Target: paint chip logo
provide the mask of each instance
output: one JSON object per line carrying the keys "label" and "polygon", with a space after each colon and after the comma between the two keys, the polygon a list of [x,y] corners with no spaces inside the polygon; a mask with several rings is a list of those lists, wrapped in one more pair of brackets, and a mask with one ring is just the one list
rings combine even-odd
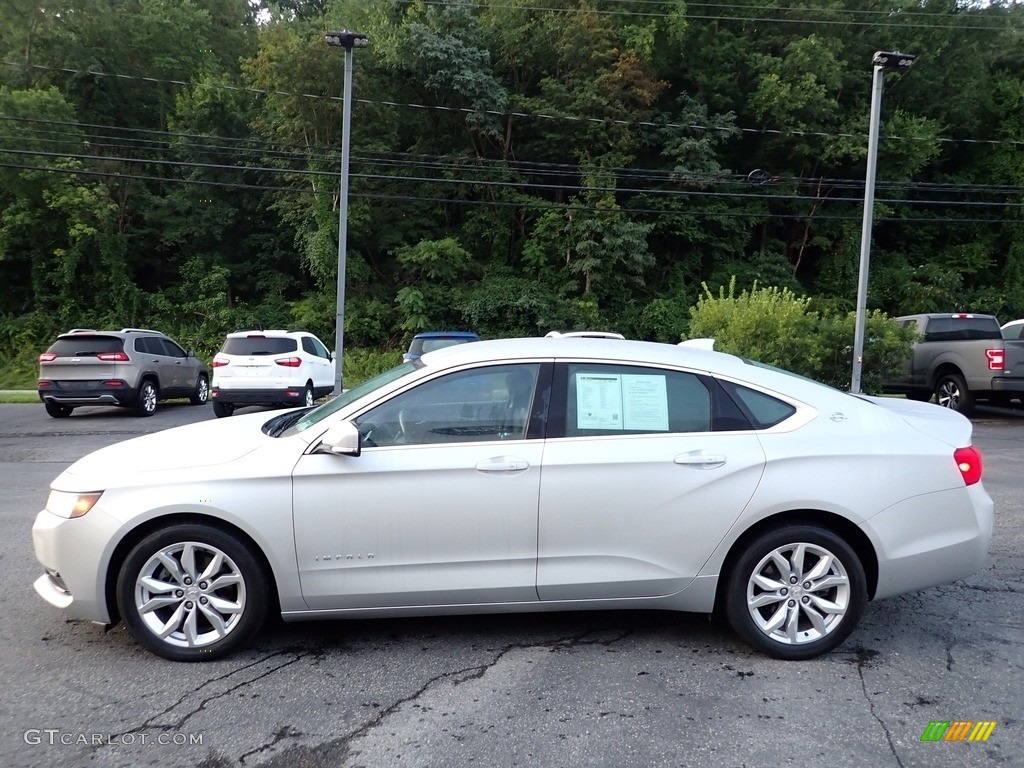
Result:
{"label": "paint chip logo", "polygon": [[988,740],[997,725],[997,721],[931,721],[926,728],[920,739],[923,742],[933,742],[942,741],[955,742],[969,741],[984,742]]}

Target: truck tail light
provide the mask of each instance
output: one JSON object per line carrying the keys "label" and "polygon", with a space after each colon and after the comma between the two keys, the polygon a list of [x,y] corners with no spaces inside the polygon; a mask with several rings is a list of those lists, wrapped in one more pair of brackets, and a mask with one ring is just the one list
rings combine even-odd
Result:
{"label": "truck tail light", "polygon": [[972,485],[979,482],[982,478],[983,468],[982,456],[978,450],[972,446],[960,448],[955,450],[953,456],[959,470],[960,470],[966,486]]}
{"label": "truck tail light", "polygon": [[988,360],[988,370],[1001,371],[1004,369],[1005,355],[1005,349],[987,349],[985,353]]}

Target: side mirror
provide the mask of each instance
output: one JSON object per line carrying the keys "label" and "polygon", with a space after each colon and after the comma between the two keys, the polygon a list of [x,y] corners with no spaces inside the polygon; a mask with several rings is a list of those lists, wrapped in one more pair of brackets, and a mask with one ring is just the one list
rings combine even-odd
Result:
{"label": "side mirror", "polygon": [[358,457],[361,453],[361,437],[357,427],[349,421],[342,421],[332,425],[323,435],[318,445],[314,448],[313,453],[325,453],[335,455],[344,455]]}

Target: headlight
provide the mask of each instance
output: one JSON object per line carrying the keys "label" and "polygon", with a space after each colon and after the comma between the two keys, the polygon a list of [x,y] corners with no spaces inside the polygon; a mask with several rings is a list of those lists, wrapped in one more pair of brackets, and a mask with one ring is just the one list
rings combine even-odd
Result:
{"label": "headlight", "polygon": [[80,517],[88,513],[101,497],[102,492],[79,494],[51,490],[45,508],[53,514],[63,518],[73,518]]}

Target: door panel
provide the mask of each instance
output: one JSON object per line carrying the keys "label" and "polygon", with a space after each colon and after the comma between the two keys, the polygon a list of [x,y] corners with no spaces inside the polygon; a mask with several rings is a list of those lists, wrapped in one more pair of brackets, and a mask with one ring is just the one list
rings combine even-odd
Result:
{"label": "door panel", "polygon": [[540,363],[479,366],[435,377],[399,393],[355,418],[365,448],[358,458],[311,454],[300,459],[294,474],[294,514],[300,576],[306,604],[315,609],[357,607],[536,601],[537,510],[543,441],[534,437],[542,431],[544,414],[531,408],[535,393],[543,392],[536,402],[548,402],[550,365],[542,379]]}
{"label": "door panel", "polygon": [[764,455],[757,437],[750,433],[704,433],[649,436],[583,437],[550,440],[545,450],[540,507],[538,593],[542,600],[654,596],[672,594],[687,586],[738,517],[755,491],[764,468]]}
{"label": "door panel", "polygon": [[296,543],[303,594],[310,609],[431,605],[536,600],[537,505],[542,441],[522,441],[376,448],[365,449],[358,458],[312,454],[302,457],[294,472],[294,511]]}
{"label": "door panel", "polygon": [[540,505],[538,551],[538,592],[542,600],[560,600],[659,596],[676,593],[690,583],[750,500],[762,476],[765,456],[748,417],[719,384],[709,377],[683,371],[644,366],[568,362],[556,366],[551,411],[551,429],[545,450]]}

